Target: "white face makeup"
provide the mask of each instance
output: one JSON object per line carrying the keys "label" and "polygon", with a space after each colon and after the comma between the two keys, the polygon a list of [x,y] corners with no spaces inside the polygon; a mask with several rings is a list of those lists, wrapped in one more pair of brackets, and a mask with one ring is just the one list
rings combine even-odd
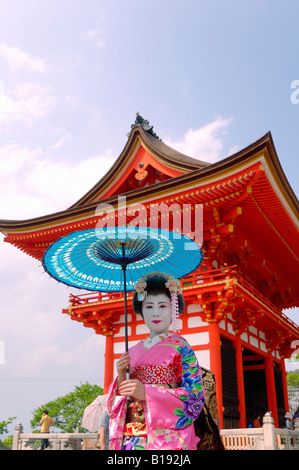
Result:
{"label": "white face makeup", "polygon": [[171,300],[165,294],[153,295],[149,294],[143,302],[142,307],[142,311],[144,320],[146,324],[150,330],[150,334],[151,338],[159,334],[164,333],[168,333],[171,322]]}

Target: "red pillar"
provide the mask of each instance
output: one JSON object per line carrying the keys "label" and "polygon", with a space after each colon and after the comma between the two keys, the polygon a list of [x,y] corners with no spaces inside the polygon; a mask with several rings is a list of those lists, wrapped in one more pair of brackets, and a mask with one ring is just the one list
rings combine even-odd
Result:
{"label": "red pillar", "polygon": [[237,335],[235,339],[234,345],[236,350],[236,362],[237,384],[238,389],[239,411],[240,415],[239,424],[240,428],[246,428],[246,415],[245,392],[244,383],[243,366],[242,347],[240,335]]}
{"label": "red pillar", "polygon": [[220,330],[219,325],[215,322],[209,322],[209,334],[210,362],[210,369],[213,373],[215,377],[216,387],[216,394],[220,428],[224,429],[223,428],[223,410],[222,387],[222,380],[221,357],[221,349]]}
{"label": "red pillar", "polygon": [[269,411],[271,411],[274,422],[275,427],[278,427],[278,418],[277,405],[276,392],[274,372],[273,361],[273,357],[270,351],[266,358],[265,363],[266,381],[267,393],[268,405]]}
{"label": "red pillar", "polygon": [[282,381],[284,400],[285,412],[288,412],[289,410],[288,392],[286,375],[287,375],[285,367],[285,361],[281,359],[280,368],[282,372]]}
{"label": "red pillar", "polygon": [[105,355],[105,364],[104,385],[104,394],[108,393],[108,388],[111,383],[112,383],[113,379],[113,371],[114,367],[113,354],[113,336],[108,335],[110,336],[106,336]]}

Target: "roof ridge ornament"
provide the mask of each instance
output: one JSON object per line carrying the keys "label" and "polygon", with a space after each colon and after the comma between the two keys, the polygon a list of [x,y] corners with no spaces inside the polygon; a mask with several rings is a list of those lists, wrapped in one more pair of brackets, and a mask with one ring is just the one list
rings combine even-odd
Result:
{"label": "roof ridge ornament", "polygon": [[[137,110],[136,116],[135,123],[131,125],[131,130],[139,126],[143,128],[144,130],[148,132],[155,137],[160,140],[161,140],[158,136],[153,130],[153,126],[149,124],[149,121],[145,119],[140,115],[138,111]],[[129,132],[128,137],[130,134]]]}

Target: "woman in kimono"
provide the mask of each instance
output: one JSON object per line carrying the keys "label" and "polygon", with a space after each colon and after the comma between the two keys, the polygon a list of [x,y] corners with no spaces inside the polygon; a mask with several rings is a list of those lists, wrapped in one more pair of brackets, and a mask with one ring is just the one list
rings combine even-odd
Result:
{"label": "woman in kimono", "polygon": [[[110,417],[110,450],[175,450],[196,450],[199,439],[195,434],[193,422],[199,416],[205,401],[200,368],[193,350],[182,336],[169,333],[170,323],[175,333],[178,315],[184,311],[185,306],[179,281],[165,273],[150,273],[139,280],[136,284],[136,291],[133,298],[133,311],[141,315],[150,331],[150,336],[124,352],[117,362],[118,376],[110,386],[108,396],[108,410]],[[127,367],[130,371],[130,379],[126,378]]]}

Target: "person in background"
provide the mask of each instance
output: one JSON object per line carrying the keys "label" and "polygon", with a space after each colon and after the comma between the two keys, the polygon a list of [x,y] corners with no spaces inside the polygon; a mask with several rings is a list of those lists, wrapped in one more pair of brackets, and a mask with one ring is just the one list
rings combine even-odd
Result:
{"label": "person in background", "polygon": [[260,418],[260,416],[258,416],[254,419],[253,424],[253,426],[254,428],[261,427]]}
{"label": "person in background", "polygon": [[297,420],[299,420],[299,407],[298,407],[294,414],[292,422],[293,426],[294,427],[296,419]]}
{"label": "person in background", "polygon": [[107,409],[102,413],[100,420],[100,431],[99,429],[100,435],[99,440],[100,442],[101,450],[109,450],[109,415]]}
{"label": "person in background", "polygon": [[[42,417],[40,421],[41,427],[41,433],[49,433],[49,428],[55,424],[55,421],[48,415],[48,411],[46,410],[44,410]],[[49,446],[49,441],[47,438],[43,438],[42,440],[41,438],[41,450],[43,450]]]}

